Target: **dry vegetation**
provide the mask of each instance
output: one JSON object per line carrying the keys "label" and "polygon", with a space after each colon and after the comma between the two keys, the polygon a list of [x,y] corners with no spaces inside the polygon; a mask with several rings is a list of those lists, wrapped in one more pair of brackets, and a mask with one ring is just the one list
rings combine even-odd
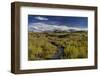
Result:
{"label": "dry vegetation", "polygon": [[[28,35],[28,59],[31,60],[39,60],[54,59],[70,59],[83,58],[87,58],[88,52],[87,47],[88,49],[87,40],[88,42],[87,38],[88,40],[87,36],[87,32],[79,31],[81,32],[55,32],[45,33],[41,33],[29,32]],[[63,49],[62,52],[59,53],[59,49],[63,48],[61,49]],[[57,54],[61,54],[59,56],[53,57]]]}

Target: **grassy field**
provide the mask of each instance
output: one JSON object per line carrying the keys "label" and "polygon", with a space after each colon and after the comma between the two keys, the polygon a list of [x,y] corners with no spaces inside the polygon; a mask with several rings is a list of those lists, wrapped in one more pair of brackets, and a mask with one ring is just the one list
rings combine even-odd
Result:
{"label": "grassy field", "polygon": [[[28,35],[28,60],[42,60],[57,59],[68,59],[87,58],[88,54],[88,39],[87,37],[88,33],[83,31],[79,31],[81,32],[53,32],[45,33],[41,32],[43,33],[29,32]],[[55,55],[58,54],[60,55]],[[63,50],[60,50],[61,49]]]}

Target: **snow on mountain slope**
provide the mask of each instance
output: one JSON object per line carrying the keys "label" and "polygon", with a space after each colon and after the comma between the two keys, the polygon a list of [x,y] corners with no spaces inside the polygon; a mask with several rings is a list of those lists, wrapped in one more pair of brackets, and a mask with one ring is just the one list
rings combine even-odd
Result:
{"label": "snow on mountain slope", "polygon": [[59,31],[64,31],[68,32],[75,31],[87,31],[87,28],[81,28],[73,27],[69,27],[65,25],[51,25],[43,23],[32,23],[34,24],[30,24],[28,27],[28,30],[32,32],[40,32],[51,31],[52,32],[56,30]]}

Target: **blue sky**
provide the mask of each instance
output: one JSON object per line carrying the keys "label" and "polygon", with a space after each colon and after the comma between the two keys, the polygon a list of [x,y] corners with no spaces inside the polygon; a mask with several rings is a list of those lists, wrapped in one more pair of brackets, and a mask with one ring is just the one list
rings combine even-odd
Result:
{"label": "blue sky", "polygon": [[33,23],[43,23],[51,25],[56,25],[60,26],[65,25],[66,26],[73,27],[86,28],[88,27],[88,18],[86,17],[75,17],[71,16],[73,17],[69,16],[53,16],[39,15],[28,15],[28,25],[29,25]]}

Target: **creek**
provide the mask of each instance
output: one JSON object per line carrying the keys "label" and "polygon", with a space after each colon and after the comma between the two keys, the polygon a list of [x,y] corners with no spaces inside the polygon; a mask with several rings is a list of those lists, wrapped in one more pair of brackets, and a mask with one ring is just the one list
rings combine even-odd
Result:
{"label": "creek", "polygon": [[50,43],[57,47],[57,51],[52,57],[52,59],[62,59],[64,56],[64,47],[62,46],[56,45],[56,44],[52,42]]}

